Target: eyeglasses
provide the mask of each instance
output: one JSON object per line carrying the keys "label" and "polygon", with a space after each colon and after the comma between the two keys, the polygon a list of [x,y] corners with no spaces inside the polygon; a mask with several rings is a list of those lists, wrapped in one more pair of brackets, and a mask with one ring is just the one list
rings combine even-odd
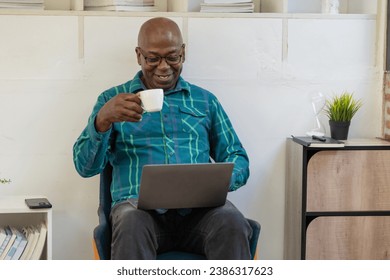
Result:
{"label": "eyeglasses", "polygon": [[164,57],[158,56],[146,56],[143,51],[140,47],[137,47],[141,53],[145,60],[147,65],[152,66],[157,66],[161,63],[162,59],[166,59],[165,60],[168,65],[174,65],[179,64],[182,60],[182,56],[184,55],[172,54]]}

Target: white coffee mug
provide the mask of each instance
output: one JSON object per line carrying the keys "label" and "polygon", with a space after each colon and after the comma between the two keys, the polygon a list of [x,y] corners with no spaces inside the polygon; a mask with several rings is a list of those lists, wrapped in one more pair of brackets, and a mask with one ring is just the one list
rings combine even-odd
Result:
{"label": "white coffee mug", "polygon": [[163,89],[150,89],[139,92],[139,96],[141,100],[142,104],[141,105],[143,109],[147,112],[154,112],[161,111],[163,104],[164,94]]}

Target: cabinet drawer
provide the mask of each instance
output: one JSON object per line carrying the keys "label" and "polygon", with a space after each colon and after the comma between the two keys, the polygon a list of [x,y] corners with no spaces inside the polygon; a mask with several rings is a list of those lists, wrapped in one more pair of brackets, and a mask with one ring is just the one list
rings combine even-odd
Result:
{"label": "cabinet drawer", "polygon": [[339,216],[333,217],[318,217],[311,222],[308,227],[306,239],[306,259],[348,259],[353,260],[360,259],[364,260],[369,259],[375,260],[382,259],[390,259],[390,216]]}
{"label": "cabinet drawer", "polygon": [[307,211],[385,211],[390,210],[390,150],[330,150],[328,151],[321,151],[317,153],[309,160],[307,168]]}

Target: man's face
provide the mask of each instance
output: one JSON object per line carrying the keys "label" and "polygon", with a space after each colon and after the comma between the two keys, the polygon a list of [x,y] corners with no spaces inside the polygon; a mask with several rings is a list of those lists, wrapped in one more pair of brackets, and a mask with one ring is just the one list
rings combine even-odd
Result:
{"label": "man's face", "polygon": [[136,48],[138,62],[141,66],[143,74],[142,80],[147,88],[161,88],[165,90],[169,90],[175,87],[181,73],[184,60],[185,50],[184,44],[180,44],[177,40],[167,40],[165,37],[160,40],[154,40],[154,42],[147,41],[144,45]]}

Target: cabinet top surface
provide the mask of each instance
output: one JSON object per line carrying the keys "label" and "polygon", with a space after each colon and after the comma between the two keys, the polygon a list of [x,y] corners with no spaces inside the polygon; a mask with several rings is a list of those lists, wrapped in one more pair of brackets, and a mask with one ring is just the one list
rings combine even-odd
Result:
{"label": "cabinet top surface", "polygon": [[[373,147],[371,148],[379,147],[383,147],[390,148],[390,139],[386,140],[382,138],[352,138],[354,139],[342,140],[342,141],[346,145],[343,147],[348,148],[352,148],[357,147],[355,148]],[[323,147],[316,147],[315,149],[325,149],[329,148],[325,146]],[[306,147],[312,149],[314,149],[312,147]],[[290,140],[294,142],[291,137]],[[337,148],[339,149],[343,149],[342,146],[341,148]],[[296,143],[299,145],[301,144]]]}
{"label": "cabinet top surface", "polygon": [[381,138],[364,138],[360,139],[349,139],[345,141],[343,141],[347,147],[350,146],[390,146],[390,140],[386,140]]}
{"label": "cabinet top surface", "polygon": [[41,196],[0,196],[0,214],[5,213],[32,213],[36,212],[45,213],[51,211],[51,209],[31,209],[26,206],[25,201],[26,198],[30,198],[43,197]]}

